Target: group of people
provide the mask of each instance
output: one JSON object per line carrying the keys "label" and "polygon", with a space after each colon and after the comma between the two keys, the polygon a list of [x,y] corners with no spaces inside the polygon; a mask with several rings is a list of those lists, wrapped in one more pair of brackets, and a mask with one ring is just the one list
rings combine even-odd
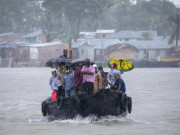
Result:
{"label": "group of people", "polygon": [[[80,68],[78,64],[66,65],[65,63],[61,63],[56,71],[53,67],[52,72],[52,76],[50,77],[49,84],[51,88],[52,91],[57,92],[57,98],[61,96],[64,97],[72,96],[79,93],[80,92],[85,92],[89,95],[96,93],[100,90],[109,88],[120,92],[121,93],[125,93],[126,89],[125,84],[121,76],[122,73],[123,75],[123,71],[121,71],[117,70],[117,66],[116,64],[112,64],[111,72],[110,70],[107,74],[107,72],[104,72],[102,65],[98,67],[96,64],[91,64],[90,59],[86,57],[85,63],[86,64],[81,67]],[[64,54],[59,57],[62,58],[69,58],[67,57],[68,51],[64,50]]]}

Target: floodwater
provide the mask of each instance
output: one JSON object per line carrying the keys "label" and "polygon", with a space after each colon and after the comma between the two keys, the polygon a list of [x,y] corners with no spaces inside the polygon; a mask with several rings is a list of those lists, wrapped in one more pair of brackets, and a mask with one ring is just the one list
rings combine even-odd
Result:
{"label": "floodwater", "polygon": [[127,90],[127,94],[133,98],[133,107],[132,114],[130,114],[125,118],[109,116],[102,118],[98,121],[94,121],[95,117],[91,116],[86,118],[82,118],[79,116],[73,120],[69,120],[48,122],[46,118],[41,116],[41,102],[51,94],[48,84],[48,80],[50,76],[50,68],[0,68],[0,135],[30,135],[34,134],[53,135],[126,135],[179,135],[180,133],[180,68],[142,68],[134,69],[133,71],[125,73],[122,76],[126,84]]}

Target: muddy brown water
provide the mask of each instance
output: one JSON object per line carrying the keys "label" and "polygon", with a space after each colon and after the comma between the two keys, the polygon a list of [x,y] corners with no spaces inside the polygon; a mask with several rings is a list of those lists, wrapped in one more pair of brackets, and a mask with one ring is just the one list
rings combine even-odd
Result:
{"label": "muddy brown water", "polygon": [[0,68],[0,135],[30,135],[34,134],[53,135],[126,135],[179,135],[180,133],[180,68],[138,68],[123,74],[122,76],[126,84],[127,90],[127,94],[133,98],[133,107],[132,114],[129,114],[126,118],[110,116],[104,117],[94,122],[95,116],[90,116],[86,118],[82,118],[79,116],[72,120],[58,120],[50,122],[44,117],[42,117],[41,110],[41,102],[51,94],[48,82],[50,75],[50,68]]}

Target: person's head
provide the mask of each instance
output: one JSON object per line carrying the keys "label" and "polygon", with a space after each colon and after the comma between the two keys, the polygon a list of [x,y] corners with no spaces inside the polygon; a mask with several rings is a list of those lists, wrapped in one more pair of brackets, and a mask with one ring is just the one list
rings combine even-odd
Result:
{"label": "person's head", "polygon": [[117,65],[114,63],[111,65],[112,69],[117,69]]}
{"label": "person's head", "polygon": [[70,66],[66,66],[66,73],[70,73]]}
{"label": "person's head", "polygon": [[60,69],[64,69],[65,67],[65,63],[63,62],[61,62],[59,66]]}
{"label": "person's head", "polygon": [[91,59],[87,58],[85,60],[85,66],[88,67],[90,66],[90,60]]}
{"label": "person's head", "polygon": [[67,57],[68,53],[68,49],[64,49],[63,52],[64,56]]}
{"label": "person's head", "polygon": [[74,69],[72,70],[76,70],[78,68],[77,64],[73,64],[70,66]]}
{"label": "person's head", "polygon": [[104,67],[100,66],[99,65],[98,70],[101,74],[103,72],[103,68]]}
{"label": "person's head", "polygon": [[54,67],[51,71],[52,75],[56,75],[56,69]]}
{"label": "person's head", "polygon": [[114,75],[115,80],[118,80],[119,78],[119,76],[116,72]]}
{"label": "person's head", "polygon": [[93,65],[93,66],[95,69],[95,73],[98,73],[98,69],[96,64]]}

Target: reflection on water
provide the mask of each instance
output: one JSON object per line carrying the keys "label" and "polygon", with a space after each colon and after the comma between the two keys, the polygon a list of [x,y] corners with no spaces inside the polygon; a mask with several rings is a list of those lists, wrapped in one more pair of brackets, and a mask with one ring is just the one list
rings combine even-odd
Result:
{"label": "reflection on water", "polygon": [[133,112],[125,118],[112,116],[107,116],[97,120],[95,116],[90,116],[86,118],[83,118],[79,116],[72,120],[63,120],[48,122],[46,118],[41,116],[41,102],[50,95],[51,91],[48,85],[48,81],[50,74],[50,68],[16,68],[12,69],[6,68],[1,68],[0,71],[0,134],[40,134],[61,134],[72,135],[76,134],[81,135],[87,134],[92,135],[106,134],[113,135],[125,134],[132,135],[136,135],[143,134],[150,135],[154,134],[159,135],[173,135],[180,134],[180,72],[180,68],[159,68],[155,69],[149,68],[145,69],[141,68],[122,74],[127,87],[127,94],[133,98]]}

